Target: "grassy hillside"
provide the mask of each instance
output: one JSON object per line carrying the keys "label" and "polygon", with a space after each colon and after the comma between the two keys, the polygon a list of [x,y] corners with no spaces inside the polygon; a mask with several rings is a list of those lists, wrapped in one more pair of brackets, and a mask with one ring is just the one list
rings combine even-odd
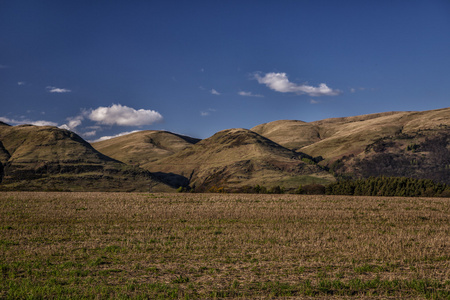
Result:
{"label": "grassy hillside", "polygon": [[165,131],[149,131],[142,131],[99,142],[92,143],[93,147],[100,152],[113,158],[128,164],[141,166],[146,164],[171,155],[188,147],[198,142],[198,139],[180,135]]}
{"label": "grassy hillside", "polygon": [[401,130],[402,125],[397,121],[407,113],[399,112],[401,113],[387,113],[352,117],[328,119],[309,123],[305,123],[300,121],[277,121],[256,126],[252,130],[282,145],[291,149],[304,152],[314,156],[321,156],[327,159],[335,159],[341,156],[363,151],[367,145],[381,137],[392,135]]}
{"label": "grassy hillside", "polygon": [[[95,143],[91,146],[75,133],[54,127],[40,127],[28,125],[12,126],[0,122],[0,189],[113,190],[169,190],[181,186],[195,186],[199,192],[224,187],[230,190],[239,190],[246,186],[264,185],[268,188],[279,185],[289,189],[297,188],[301,184],[318,183],[325,184],[336,180],[333,176],[351,178],[366,178],[372,176],[408,177],[430,179],[439,182],[450,184],[450,107],[438,110],[419,112],[391,112],[351,117],[329,119],[307,123],[293,120],[282,120],[255,126],[252,130],[242,129],[232,129],[221,131],[204,141],[164,131],[143,131]],[[171,187],[160,182],[167,182]]]}
{"label": "grassy hillside", "polygon": [[306,162],[306,156],[283,147],[276,143],[254,132],[244,129],[229,129],[217,133],[211,137],[201,141],[194,145],[163,159],[143,165],[143,167],[153,172],[159,172],[167,174],[178,174],[180,182],[189,182],[191,186],[196,186],[197,190],[206,190],[212,187],[241,187],[245,185],[254,185],[258,184],[269,185],[282,185],[288,188],[295,187],[306,181],[310,182],[312,177],[321,183],[334,181],[333,177],[311,161]]}
{"label": "grassy hillside", "polygon": [[126,165],[102,154],[93,148],[79,136],[72,132],[54,127],[47,126],[41,127],[28,125],[16,126],[1,125],[0,130],[0,160],[2,167],[2,173],[0,189],[53,190],[113,190],[117,191],[126,190],[148,190],[152,188],[160,191],[171,190],[167,185],[162,183],[147,171]]}
{"label": "grassy hillside", "polygon": [[450,183],[450,108],[420,112],[393,112],[342,118],[329,119],[308,123],[297,121],[278,121],[256,126],[251,129],[288,148],[306,153],[312,156],[321,156],[325,159],[322,164],[329,166],[338,174],[358,177],[379,176],[402,176],[433,179],[441,182]]}
{"label": "grassy hillside", "polygon": [[415,134],[421,131],[430,130],[439,130],[446,129],[450,124],[450,108],[421,112],[392,112],[350,117],[328,119],[307,123],[300,121],[291,121],[287,120],[268,123],[255,126],[252,130],[290,149],[301,151],[313,156],[322,156],[328,160],[333,160],[345,155],[356,154],[364,151],[367,146],[381,138],[402,134]]}

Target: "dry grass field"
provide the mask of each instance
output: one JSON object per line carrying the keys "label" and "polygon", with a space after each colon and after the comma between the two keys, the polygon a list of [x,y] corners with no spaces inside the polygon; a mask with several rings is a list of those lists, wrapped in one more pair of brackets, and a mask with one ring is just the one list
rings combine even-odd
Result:
{"label": "dry grass field", "polygon": [[0,192],[0,299],[67,298],[210,298],[322,298],[387,299],[410,298],[450,299],[450,198],[411,198],[280,195],[211,194],[62,193]]}

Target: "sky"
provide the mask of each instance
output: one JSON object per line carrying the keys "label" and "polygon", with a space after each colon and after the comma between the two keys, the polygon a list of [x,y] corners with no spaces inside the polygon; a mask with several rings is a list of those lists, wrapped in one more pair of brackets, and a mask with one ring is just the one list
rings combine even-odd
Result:
{"label": "sky", "polygon": [[140,130],[165,130],[198,138],[206,138],[221,130],[232,128],[250,128],[263,123],[285,119],[309,122],[334,117],[342,117],[390,111],[420,111],[450,107],[450,0],[385,0],[363,1],[307,0],[253,1],[247,0],[167,1],[0,0],[0,120],[11,125],[27,124],[56,126],[73,131],[90,142]]}

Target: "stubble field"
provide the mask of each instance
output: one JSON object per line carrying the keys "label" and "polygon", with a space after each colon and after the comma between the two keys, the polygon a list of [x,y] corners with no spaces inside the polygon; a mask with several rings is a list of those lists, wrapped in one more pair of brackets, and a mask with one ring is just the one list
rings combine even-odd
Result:
{"label": "stubble field", "polygon": [[413,298],[450,299],[450,198],[411,198],[281,195],[215,194],[63,193],[50,193],[0,192],[0,298],[12,299],[23,298],[240,298],[378,298]]}

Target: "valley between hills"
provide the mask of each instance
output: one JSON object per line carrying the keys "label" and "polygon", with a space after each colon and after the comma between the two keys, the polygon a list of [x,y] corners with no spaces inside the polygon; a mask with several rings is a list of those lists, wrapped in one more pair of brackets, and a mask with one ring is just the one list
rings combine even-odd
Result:
{"label": "valley between hills", "polygon": [[221,131],[208,138],[202,140],[165,131],[146,130],[90,144],[74,133],[57,127],[24,125],[12,126],[0,122],[0,190],[87,191],[141,191],[170,192],[182,187],[200,192],[223,190],[233,192],[244,191],[256,185],[271,187],[280,186],[289,191],[304,185],[313,183],[325,185],[343,178],[364,178],[382,176],[428,179],[441,183],[450,184],[450,108],[418,112],[390,112],[340,118],[327,119],[308,123],[296,120],[281,120],[258,125],[250,129],[235,128]]}

